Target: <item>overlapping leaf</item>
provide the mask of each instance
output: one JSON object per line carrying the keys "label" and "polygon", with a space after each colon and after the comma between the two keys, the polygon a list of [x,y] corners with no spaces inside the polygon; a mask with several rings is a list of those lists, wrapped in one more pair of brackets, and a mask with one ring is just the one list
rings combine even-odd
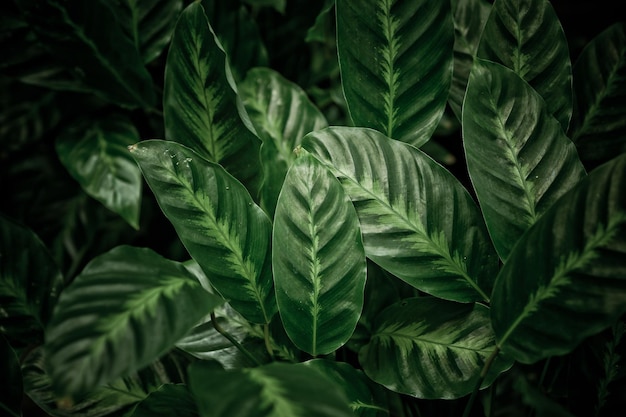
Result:
{"label": "overlapping leaf", "polygon": [[355,125],[375,129],[392,138],[420,146],[430,139],[445,109],[452,76],[454,30],[449,2],[436,0],[409,1],[405,0],[338,0],[336,4],[337,22],[337,43],[342,83],[350,114]]}
{"label": "overlapping leaf", "polygon": [[185,417],[198,417],[199,413],[194,399],[186,385],[180,384],[164,384],[155,391],[152,392],[135,407],[132,412],[127,415],[129,417],[166,417],[170,416]]}
{"label": "overlapping leaf", "polygon": [[501,258],[506,259],[517,240],[561,196],[577,184],[586,174],[573,144],[564,134],[560,125],[547,109],[545,102],[533,89],[516,74],[502,65],[482,60],[476,60],[470,76],[463,112],[463,135],[468,169],[494,244]]}
{"label": "overlapping leaf", "polygon": [[163,212],[174,226],[178,235],[192,257],[198,262],[216,290],[240,313],[248,320],[257,323],[268,323],[276,310],[271,271],[271,222],[265,213],[255,204],[243,185],[225,171],[221,166],[207,161],[191,149],[172,141],[150,140],[131,146],[131,152],[139,165]]}
{"label": "overlapping leaf", "polygon": [[88,391],[100,385],[130,374],[151,363],[169,350],[203,317],[223,301],[218,297],[203,290],[199,282],[180,264],[166,259],[149,249],[120,246],[92,260],[67,288],[62,293],[46,332],[46,356],[50,377],[59,395],[71,397]]}
{"label": "overlapping leaf", "polygon": [[493,3],[492,11],[486,24],[478,49],[477,57],[502,64],[511,69],[534,88],[546,101],[548,112],[558,120],[562,129],[566,132],[572,113],[572,73],[568,42],[554,10],[548,0],[498,0]]}
{"label": "overlapping leaf", "polygon": [[[491,327],[488,308],[480,304],[466,304],[454,303],[430,297],[419,297],[406,299],[385,309],[376,320],[371,341],[359,352],[359,360],[367,375],[375,381],[394,391],[426,399],[458,398],[467,395],[473,390],[486,361],[496,348],[495,336]],[[482,386],[489,386],[498,375],[512,365],[512,361],[498,356],[491,366]]]}
{"label": "overlapping leaf", "polygon": [[575,188],[564,196],[526,232],[515,247],[497,278],[492,297],[492,319],[499,346],[510,356],[523,363],[532,363],[547,357],[568,353],[585,338],[611,325],[626,309],[626,197],[623,191],[626,186],[626,154],[596,169]]}
{"label": "overlapping leaf", "polygon": [[344,344],[351,336],[356,326],[363,306],[366,275],[366,262],[357,215],[351,202],[337,179],[313,157],[307,154],[298,157],[288,172],[277,205],[273,235],[273,265],[277,304],[285,330],[296,346],[314,356],[330,353]]}
{"label": "overlapping leaf", "polygon": [[377,131],[361,128],[335,127],[307,134],[302,146],[329,168],[341,182],[356,208],[361,226],[366,255],[385,269],[415,287],[438,297],[459,301],[487,300],[497,269],[497,256],[492,246],[477,206],[462,185],[446,170],[413,146],[389,139]]}
{"label": "overlapping leaf", "polygon": [[0,393],[0,409],[4,415],[17,417],[21,416],[21,408],[23,392],[22,381],[22,377],[19,359],[5,337],[0,333],[0,371],[6,382],[6,386]]}

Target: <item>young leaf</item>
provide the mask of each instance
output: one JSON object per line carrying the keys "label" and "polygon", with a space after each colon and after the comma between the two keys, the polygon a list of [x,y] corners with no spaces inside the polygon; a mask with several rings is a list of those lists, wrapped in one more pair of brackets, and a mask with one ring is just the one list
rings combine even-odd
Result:
{"label": "young leaf", "polygon": [[287,417],[355,417],[348,405],[348,401],[339,386],[316,370],[303,364],[274,363],[260,367],[233,371],[218,370],[214,365],[198,362],[191,366],[189,372],[189,386],[197,401],[201,417]]}
{"label": "young leaf", "polygon": [[305,154],[296,159],[288,173],[278,200],[273,233],[273,253],[272,260],[278,309],[287,334],[298,348],[314,356],[331,353],[342,345],[350,338],[357,324],[363,306],[366,275],[366,262],[357,215],[351,202],[337,179],[312,156]]}
{"label": "young leaf", "polygon": [[[366,374],[375,381],[394,391],[420,398],[433,399],[450,399],[465,396],[473,390],[486,361],[496,348],[495,337],[491,328],[488,308],[480,304],[466,304],[454,303],[432,297],[419,297],[406,299],[389,307],[380,314],[376,321],[371,341],[359,353],[359,360]],[[498,375],[512,365],[512,361],[499,355],[490,367],[482,387],[489,386]]]}
{"label": "young leaf", "polygon": [[414,287],[438,297],[462,302],[488,300],[493,280],[496,274],[498,260],[477,207],[468,192],[450,173],[419,150],[407,144],[387,138],[379,132],[366,128],[332,127],[306,135],[302,146],[331,170],[340,181],[355,206],[360,221],[366,254],[373,261]]}
{"label": "young leaf", "polygon": [[192,329],[197,322],[224,301],[202,289],[198,281],[179,263],[167,260],[149,249],[121,246],[93,259],[62,293],[46,332],[46,356],[50,376],[59,395],[72,397],[136,371],[152,362],[172,348],[176,342]]}
{"label": "young leaf", "polygon": [[19,359],[6,338],[0,333],[0,372],[6,382],[5,388],[0,391],[0,411],[2,411],[2,415],[18,417],[21,416],[21,408],[23,392],[21,367]]}
{"label": "young leaf", "polygon": [[244,186],[218,165],[205,160],[191,149],[172,141],[151,140],[141,142],[131,147],[131,152],[138,163],[163,212],[173,225],[178,235],[190,254],[202,268],[217,291],[241,314],[248,320],[257,323],[268,323],[276,310],[271,269],[271,222],[265,213],[255,204]]}
{"label": "young leaf", "polygon": [[573,83],[576,102],[570,128],[570,136],[575,142],[582,161],[590,168],[597,166],[626,151],[626,83],[626,23],[617,23],[608,28],[589,43],[581,53],[574,67]]}
{"label": "young leaf", "polygon": [[626,198],[623,191],[626,186],[626,155],[622,155],[591,172],[578,186],[565,195],[538,220],[521,238],[498,275],[492,295],[492,319],[499,346],[508,355],[523,363],[532,363],[550,356],[566,354],[576,347],[583,339],[608,327],[626,310]]}
{"label": "young leaf", "polygon": [[337,44],[342,83],[350,114],[355,125],[376,129],[391,138],[420,146],[430,139],[445,109],[452,75],[454,31],[449,1],[429,0],[410,1],[404,0],[336,0],[337,24]]}
{"label": "young leaf", "polygon": [[165,131],[166,139],[185,144],[210,162],[219,163],[230,173],[241,181],[248,184],[255,181],[259,170],[259,153],[260,141],[242,121],[239,111],[243,107],[240,102],[226,60],[226,56],[209,23],[202,4],[196,0],[184,9],[177,24],[166,62],[163,100]]}
{"label": "young leaf", "polygon": [[78,182],[86,193],[120,216],[134,228],[138,230],[141,204],[142,180],[140,171],[127,148],[139,140],[139,134],[133,124],[125,117],[101,118],[95,122],[85,119],[66,128],[57,139],[56,148],[59,158],[68,171]]}
{"label": "young leaf", "polygon": [[263,172],[263,181],[261,185],[261,205],[272,218],[274,214],[277,200],[287,171],[295,157],[293,150],[300,144],[302,138],[308,133],[322,128],[328,125],[324,116],[310,100],[302,89],[286,79],[278,73],[268,68],[254,68],[248,72],[246,79],[239,86],[244,104],[252,122],[263,143],[261,147],[261,164]]}
{"label": "young leaf", "polygon": [[485,26],[477,54],[479,58],[499,63],[511,69],[534,88],[546,102],[548,112],[558,120],[563,131],[567,130],[572,112],[571,63],[567,40],[555,12],[548,0],[498,0],[493,4],[492,11]]}
{"label": "young leaf", "polygon": [[478,198],[489,232],[500,257],[505,260],[518,239],[561,196],[576,185],[586,174],[573,143],[566,137],[560,125],[549,112],[543,98],[516,74],[502,65],[479,59],[475,61],[468,84],[462,119],[464,141],[468,170]]}

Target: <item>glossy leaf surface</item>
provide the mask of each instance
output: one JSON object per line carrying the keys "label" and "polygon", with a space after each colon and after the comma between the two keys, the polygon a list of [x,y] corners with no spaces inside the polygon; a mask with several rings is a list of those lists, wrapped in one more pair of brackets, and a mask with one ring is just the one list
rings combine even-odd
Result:
{"label": "glossy leaf surface", "polygon": [[566,132],[572,113],[572,71],[568,43],[557,16],[548,0],[499,0],[494,3],[492,12],[485,26],[477,54],[481,58],[502,64],[511,69],[534,88],[546,102],[548,112],[558,120],[562,129]]}
{"label": "glossy leaf surface", "polygon": [[273,253],[272,260],[278,309],[287,334],[298,348],[314,356],[330,353],[344,344],[351,336],[355,328],[363,306],[366,275],[366,260],[362,242],[357,214],[349,198],[338,181],[331,172],[310,155],[304,153],[294,163],[288,172],[277,205],[273,234]]}
{"label": "glossy leaf surface", "polygon": [[303,142],[303,146],[332,171],[340,181],[356,208],[359,217],[367,257],[398,277],[415,287],[438,297],[459,301],[487,300],[497,268],[497,258],[476,205],[462,185],[446,170],[413,146],[389,139],[375,130],[359,128],[337,127],[310,133]]}
{"label": "glossy leaf surface", "polygon": [[[480,304],[458,304],[430,297],[419,297],[406,299],[385,309],[376,320],[371,341],[359,352],[359,360],[367,375],[375,381],[394,391],[420,398],[433,399],[449,399],[463,397],[472,391],[487,359],[496,349],[495,338],[491,326],[488,308]],[[482,387],[490,385],[497,376],[512,365],[512,361],[498,357],[491,366]]]}
{"label": "glossy leaf surface", "polygon": [[268,68],[254,68],[248,72],[247,77],[239,86],[244,105],[257,132],[263,143],[261,147],[261,163],[263,174],[263,181],[261,185],[261,206],[273,217],[278,197],[286,174],[288,169],[295,158],[294,150],[300,143],[303,137],[308,133],[327,126],[326,119],[320,111],[310,100],[301,88],[285,78],[279,73]]}
{"label": "glossy leaf surface", "polygon": [[592,172],[574,189],[559,200],[519,241],[497,278],[492,297],[492,321],[499,345],[505,353],[522,363],[532,363],[550,356],[567,354],[585,338],[610,326],[626,309],[626,197],[623,191],[626,186],[626,155],[622,155]]}
{"label": "glossy leaf surface", "polygon": [[340,387],[317,371],[303,364],[274,363],[260,367],[234,371],[219,370],[210,364],[196,363],[190,367],[189,386],[197,401],[201,417],[225,417],[229,416],[248,417],[354,417],[348,405],[348,401]]}
{"label": "glossy leaf surface", "polygon": [[203,317],[223,301],[219,298],[205,291],[197,280],[180,264],[166,259],[149,249],[121,246],[93,259],[62,293],[46,332],[46,354],[51,379],[59,394],[70,396],[82,393],[136,371],[149,364],[168,351]]}
{"label": "glossy leaf surface", "polygon": [[336,4],[337,22],[337,44],[342,83],[351,118],[356,126],[373,128],[394,139],[420,146],[430,139],[445,109],[452,76],[454,30],[449,2],[434,0],[407,1],[373,0],[338,0]]}
{"label": "glossy leaf surface", "polygon": [[565,193],[576,185],[586,174],[573,143],[564,134],[560,125],[549,112],[543,99],[513,71],[499,64],[478,59],[474,64],[469,80],[463,113],[463,135],[468,168],[488,228],[495,246],[501,258],[506,260],[512,248],[523,233],[539,219],[541,215]]}
{"label": "glossy leaf surface", "polygon": [[271,269],[271,222],[265,213],[256,205],[243,185],[225,171],[221,166],[207,161],[189,148],[171,141],[150,140],[141,142],[131,147],[131,152],[138,163],[163,212],[173,225],[190,255],[196,260],[208,277],[213,287],[240,313],[248,320],[259,323],[268,323],[276,310]]}
{"label": "glossy leaf surface", "polygon": [[211,27],[201,2],[193,2],[184,9],[177,24],[172,42],[169,49],[165,71],[164,96],[163,100],[165,131],[166,139],[182,143],[197,152],[209,161],[220,164],[230,173],[244,183],[254,181],[259,170],[259,153],[260,141],[243,123],[239,113],[240,104],[226,60],[226,56]]}
{"label": "glossy leaf surface", "polygon": [[141,173],[127,148],[139,140],[139,134],[133,124],[125,117],[102,118],[96,122],[84,120],[70,126],[59,135],[56,142],[57,155],[72,177],[76,179],[86,193],[120,216],[135,229],[139,229],[139,220],[141,205],[142,182]]}

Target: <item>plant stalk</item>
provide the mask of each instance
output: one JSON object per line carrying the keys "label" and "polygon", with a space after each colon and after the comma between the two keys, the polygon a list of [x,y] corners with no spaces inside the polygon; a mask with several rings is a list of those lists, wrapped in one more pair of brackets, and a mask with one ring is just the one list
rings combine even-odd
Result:
{"label": "plant stalk", "polygon": [[262,366],[262,363],[246,349],[232,336],[221,327],[217,322],[216,315],[212,311],[210,314],[211,321],[215,330],[227,339],[243,354],[254,363],[258,366]]}
{"label": "plant stalk", "polygon": [[473,391],[470,397],[466,406],[462,417],[469,417],[474,403],[479,391],[482,384],[490,368],[500,351],[499,347],[497,345],[492,353],[487,359],[480,374]]}

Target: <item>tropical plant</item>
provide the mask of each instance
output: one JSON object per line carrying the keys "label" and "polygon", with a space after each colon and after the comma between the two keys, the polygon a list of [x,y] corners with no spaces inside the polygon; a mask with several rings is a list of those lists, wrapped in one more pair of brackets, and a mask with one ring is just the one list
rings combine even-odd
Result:
{"label": "tropical plant", "polygon": [[0,348],[4,384],[0,405],[3,415],[98,416],[335,416],[610,416],[625,405],[623,344],[626,290],[626,22],[612,22],[577,51],[548,0],[342,0],[319,2],[275,0],[210,1],[156,0],[17,0],[2,3],[0,42],[5,52],[2,71],[0,250]]}

